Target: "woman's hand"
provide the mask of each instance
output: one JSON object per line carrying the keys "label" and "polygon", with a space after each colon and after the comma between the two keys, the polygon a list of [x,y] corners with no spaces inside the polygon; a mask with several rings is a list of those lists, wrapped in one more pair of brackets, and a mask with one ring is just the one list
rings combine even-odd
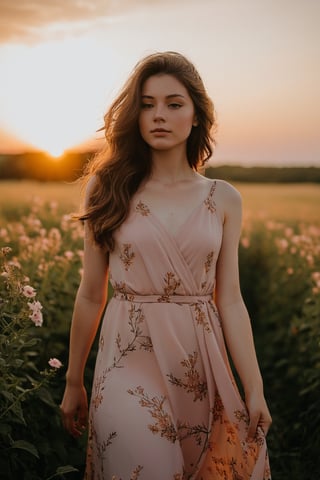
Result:
{"label": "woman's hand", "polygon": [[62,417],[63,426],[73,437],[77,438],[82,435],[87,426],[88,412],[88,407],[87,394],[84,386],[80,384],[78,385],[69,385],[67,384],[62,402],[60,406]]}
{"label": "woman's hand", "polygon": [[248,441],[252,441],[256,434],[258,427],[261,427],[265,435],[267,434],[272,422],[272,419],[267,405],[264,397],[263,393],[254,392],[246,395],[246,405],[248,410],[250,421],[248,431]]}

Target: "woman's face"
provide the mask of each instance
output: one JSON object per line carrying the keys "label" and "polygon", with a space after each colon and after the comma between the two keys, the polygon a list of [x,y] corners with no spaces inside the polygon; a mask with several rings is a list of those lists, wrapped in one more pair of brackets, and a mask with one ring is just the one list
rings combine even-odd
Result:
{"label": "woman's face", "polygon": [[160,74],[149,77],[142,86],[141,107],[139,118],[139,124],[140,132],[144,140],[152,149],[165,151],[175,149],[181,147],[185,149],[187,140],[190,134],[192,127],[197,125],[194,106],[191,98],[187,90],[181,82],[171,75],[165,74]]}

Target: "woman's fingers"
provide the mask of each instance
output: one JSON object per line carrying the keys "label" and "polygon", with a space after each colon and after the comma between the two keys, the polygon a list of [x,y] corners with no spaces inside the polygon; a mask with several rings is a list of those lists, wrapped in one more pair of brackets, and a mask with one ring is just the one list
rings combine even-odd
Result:
{"label": "woman's fingers", "polygon": [[254,393],[250,395],[246,398],[246,402],[250,419],[248,429],[248,436],[247,434],[248,441],[253,441],[256,436],[258,427],[262,429],[265,435],[266,435],[270,427],[272,420],[269,410],[263,395]]}
{"label": "woman's fingers", "polygon": [[248,441],[253,441],[257,431],[257,428],[260,427],[263,431],[266,436],[271,425],[272,421],[272,420],[270,415],[268,411],[267,413],[259,411],[255,411],[250,414],[250,421],[248,429]]}
{"label": "woman's fingers", "polygon": [[250,415],[250,421],[248,431],[248,441],[253,441],[254,437],[255,437],[258,425],[260,418],[260,412],[256,412],[251,414]]}
{"label": "woman's fingers", "polygon": [[81,436],[87,425],[88,409],[88,405],[86,392],[83,387],[68,387],[65,392],[60,408],[62,418],[62,422],[64,427],[70,434],[76,438]]}
{"label": "woman's fingers", "polygon": [[86,421],[83,419],[80,420],[79,416],[77,412],[76,413],[70,412],[72,413],[66,413],[62,411],[62,422],[64,427],[68,432],[70,434],[74,437],[79,437],[83,432],[86,426]]}

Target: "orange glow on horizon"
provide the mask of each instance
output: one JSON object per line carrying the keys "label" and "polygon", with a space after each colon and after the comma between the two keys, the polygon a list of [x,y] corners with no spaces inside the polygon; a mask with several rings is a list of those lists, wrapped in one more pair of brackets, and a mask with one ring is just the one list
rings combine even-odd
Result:
{"label": "orange glow on horizon", "polygon": [[64,155],[65,153],[65,151],[63,149],[62,151],[57,149],[53,149],[50,151],[45,152],[51,157],[49,158],[53,159],[55,161],[60,161]]}
{"label": "orange glow on horizon", "polygon": [[[7,101],[2,112],[4,132],[9,132],[12,139],[10,143],[14,145],[14,137],[19,145],[28,145],[31,149],[44,151],[54,158],[61,157],[66,150],[74,149],[85,143],[85,139],[92,139],[98,127],[98,122],[103,117],[103,111],[97,112],[98,108],[103,109],[104,105],[101,93],[106,86],[102,78],[100,89],[92,89],[92,72],[96,66],[85,65],[78,52],[90,47],[88,41],[77,39],[78,41],[43,43],[31,48],[20,45],[12,47],[10,53],[10,73],[5,80],[6,97],[15,101]],[[23,81],[20,80],[23,72]],[[93,51],[95,45],[91,45]]]}

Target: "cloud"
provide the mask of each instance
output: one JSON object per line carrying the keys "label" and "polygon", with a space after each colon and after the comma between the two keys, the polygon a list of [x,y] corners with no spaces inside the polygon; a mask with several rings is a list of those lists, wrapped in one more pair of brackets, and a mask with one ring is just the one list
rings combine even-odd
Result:
{"label": "cloud", "polygon": [[139,9],[145,9],[160,5],[165,5],[170,6],[174,3],[179,3],[184,4],[193,2],[194,0],[93,0],[0,0],[0,43],[35,43],[42,40],[44,36],[60,36],[68,35],[72,32],[80,33],[94,25],[112,21],[112,18],[135,11]]}
{"label": "cloud", "polygon": [[50,27],[54,31],[55,26],[62,24],[62,31],[73,25],[83,22],[89,22],[102,16],[108,16],[109,5],[113,3],[105,0],[14,0],[0,0],[0,16],[1,20],[0,37],[0,42],[35,42],[42,37],[43,29]]}

